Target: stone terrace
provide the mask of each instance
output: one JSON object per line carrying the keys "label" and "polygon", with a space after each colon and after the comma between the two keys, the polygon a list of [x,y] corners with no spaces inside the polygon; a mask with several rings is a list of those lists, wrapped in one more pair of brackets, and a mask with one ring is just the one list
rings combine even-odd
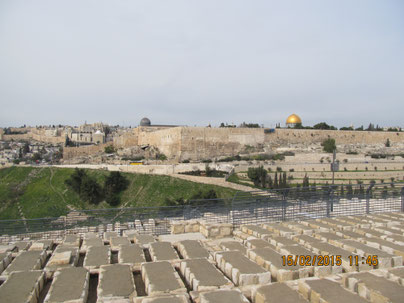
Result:
{"label": "stone terrace", "polygon": [[28,238],[12,239],[0,246],[0,302],[72,302],[76,303],[99,302],[150,303],[209,303],[322,302],[404,302],[404,213],[382,213],[371,215],[316,219],[305,221],[241,225],[239,230],[232,230],[229,224],[205,224],[201,221],[181,222],[182,226],[173,226],[174,234],[156,237],[151,235],[139,234],[137,230],[118,225],[108,225],[108,230],[84,230],[80,233],[68,235],[63,239],[54,241],[48,239],[32,240]]}

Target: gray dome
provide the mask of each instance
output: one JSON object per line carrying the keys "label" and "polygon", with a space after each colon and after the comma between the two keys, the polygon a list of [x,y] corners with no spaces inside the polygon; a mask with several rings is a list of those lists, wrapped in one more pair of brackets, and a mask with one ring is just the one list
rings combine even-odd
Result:
{"label": "gray dome", "polygon": [[149,126],[151,125],[151,121],[147,118],[146,117],[142,118],[140,122],[140,126]]}

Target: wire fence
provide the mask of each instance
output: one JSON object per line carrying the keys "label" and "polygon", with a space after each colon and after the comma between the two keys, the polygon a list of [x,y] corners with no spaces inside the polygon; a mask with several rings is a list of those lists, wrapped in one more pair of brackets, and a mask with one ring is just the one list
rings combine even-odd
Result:
{"label": "wire fence", "polygon": [[392,184],[365,185],[323,186],[300,188],[288,188],[266,191],[237,192],[232,199],[191,200],[187,205],[175,206],[125,208],[85,210],[73,211],[64,216],[53,218],[10,220],[0,220],[0,242],[26,238],[35,239],[62,239],[66,234],[75,233],[82,233],[90,231],[99,232],[130,229],[143,233],[158,235],[170,233],[170,221],[203,220],[208,223],[231,223],[236,228],[243,224],[256,224],[270,222],[294,220],[305,220],[319,218],[387,212],[404,212],[404,188],[402,183]]}

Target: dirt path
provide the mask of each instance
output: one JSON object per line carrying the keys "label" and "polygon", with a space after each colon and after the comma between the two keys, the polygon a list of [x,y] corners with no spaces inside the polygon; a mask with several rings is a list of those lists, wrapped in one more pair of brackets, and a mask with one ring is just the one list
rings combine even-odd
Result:
{"label": "dirt path", "polygon": [[188,175],[178,174],[171,174],[170,176],[194,182],[206,184],[215,185],[233,189],[241,191],[255,191],[258,189],[251,187],[234,183],[226,181],[224,178],[206,177]]}
{"label": "dirt path", "polygon": [[56,189],[53,185],[52,182],[54,174],[52,167],[49,167],[50,171],[50,173],[49,184],[52,190],[62,199],[64,203],[70,211],[71,210],[75,210],[75,208],[67,203],[65,199],[62,194],[58,191]]}

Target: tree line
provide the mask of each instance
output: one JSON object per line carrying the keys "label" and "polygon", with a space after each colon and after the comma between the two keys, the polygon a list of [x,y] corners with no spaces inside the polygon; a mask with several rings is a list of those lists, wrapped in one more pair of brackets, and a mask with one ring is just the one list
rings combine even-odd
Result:
{"label": "tree line", "polygon": [[119,194],[127,188],[129,183],[125,176],[120,173],[115,171],[106,176],[102,185],[100,185],[94,177],[87,174],[86,170],[76,168],[72,175],[67,179],[65,180],[65,184],[78,194],[82,200],[96,205],[100,203],[104,199],[110,206],[116,206],[120,204],[120,196]]}

